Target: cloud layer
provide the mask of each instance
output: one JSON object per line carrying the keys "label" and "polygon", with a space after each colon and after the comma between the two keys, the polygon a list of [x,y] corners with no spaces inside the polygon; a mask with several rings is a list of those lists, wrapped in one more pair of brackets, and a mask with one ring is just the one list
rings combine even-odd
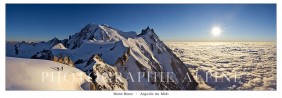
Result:
{"label": "cloud layer", "polygon": [[188,66],[192,73],[194,77],[196,77],[199,83],[199,89],[204,89],[227,90],[276,90],[276,43],[270,42],[167,42],[166,44],[172,49],[175,54],[180,57],[183,62]]}

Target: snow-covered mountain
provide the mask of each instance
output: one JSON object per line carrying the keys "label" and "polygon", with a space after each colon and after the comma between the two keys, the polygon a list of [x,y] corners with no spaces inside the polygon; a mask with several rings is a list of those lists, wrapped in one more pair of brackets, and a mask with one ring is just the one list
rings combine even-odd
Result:
{"label": "snow-covered mountain", "polygon": [[107,90],[181,90],[196,89],[198,84],[193,78],[187,67],[180,60],[159,38],[154,31],[154,30],[148,27],[142,31],[138,36],[136,32],[124,32],[111,27],[107,25],[88,24],[79,32],[73,35],[69,36],[69,38],[62,40],[55,38],[46,42],[28,43],[30,42],[13,43],[9,42],[6,46],[7,52],[6,51],[7,56],[26,58],[41,59],[51,60],[75,67],[92,77],[92,82],[96,85],[94,89]]}

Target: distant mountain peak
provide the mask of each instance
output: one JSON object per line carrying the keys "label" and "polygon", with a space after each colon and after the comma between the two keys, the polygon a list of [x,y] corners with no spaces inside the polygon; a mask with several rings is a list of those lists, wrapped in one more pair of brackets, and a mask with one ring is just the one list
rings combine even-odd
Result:
{"label": "distant mountain peak", "polygon": [[50,41],[51,46],[53,46],[59,43],[61,41],[56,37],[54,37],[54,38],[48,41],[49,43]]}
{"label": "distant mountain peak", "polygon": [[100,26],[98,24],[90,23],[86,25],[80,32],[81,33],[87,33],[92,31],[98,28]]}
{"label": "distant mountain peak", "polygon": [[142,29],[141,33],[137,36],[139,36],[150,35],[148,36],[153,35],[158,37],[154,31],[154,29],[149,27],[149,25],[146,29]]}
{"label": "distant mountain peak", "polygon": [[55,37],[50,41],[57,41],[60,40],[56,37]]}

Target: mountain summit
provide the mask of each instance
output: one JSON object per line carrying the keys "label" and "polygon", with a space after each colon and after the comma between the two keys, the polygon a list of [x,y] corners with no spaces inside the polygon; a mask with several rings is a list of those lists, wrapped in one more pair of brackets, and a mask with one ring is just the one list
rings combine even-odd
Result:
{"label": "mountain summit", "polygon": [[79,32],[69,36],[70,37],[62,40],[55,38],[47,42],[27,43],[28,42],[16,43],[7,43],[7,56],[37,59],[44,59],[62,63],[79,69],[92,77],[92,81],[96,90],[192,90],[197,88],[197,83],[192,76],[187,67],[159,38],[152,28],[143,29],[139,35],[135,32],[125,32],[111,27],[107,25],[88,24]]}

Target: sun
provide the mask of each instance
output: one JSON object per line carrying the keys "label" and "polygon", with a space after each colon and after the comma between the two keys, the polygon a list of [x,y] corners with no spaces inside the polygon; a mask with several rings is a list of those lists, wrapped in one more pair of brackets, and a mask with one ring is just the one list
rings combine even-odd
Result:
{"label": "sun", "polygon": [[214,28],[213,26],[211,33],[212,31],[212,34],[216,36],[220,35],[222,31],[220,27],[219,26],[215,26]]}

